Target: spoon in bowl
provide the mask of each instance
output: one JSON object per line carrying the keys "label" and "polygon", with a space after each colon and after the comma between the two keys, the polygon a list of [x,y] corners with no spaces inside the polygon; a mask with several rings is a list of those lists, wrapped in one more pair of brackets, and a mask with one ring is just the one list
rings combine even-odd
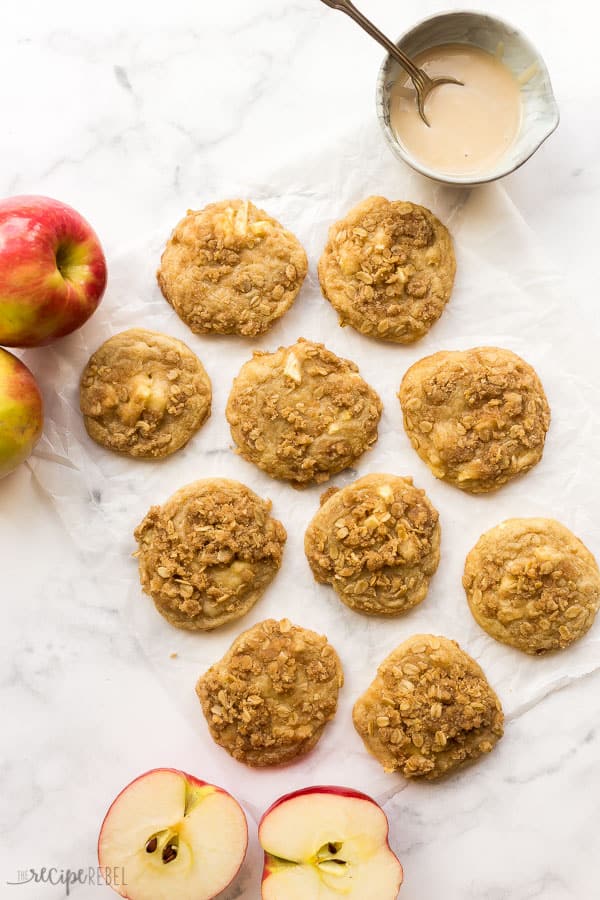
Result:
{"label": "spoon in bowl", "polygon": [[411,78],[417,94],[417,103],[419,114],[426,126],[431,126],[425,113],[425,102],[432,90],[443,84],[454,84],[463,86],[463,82],[449,76],[445,77],[430,78],[426,72],[418,66],[355,7],[351,0],[322,0],[327,6],[343,12],[356,22],[365,31],[385,48],[394,59],[398,62]]}

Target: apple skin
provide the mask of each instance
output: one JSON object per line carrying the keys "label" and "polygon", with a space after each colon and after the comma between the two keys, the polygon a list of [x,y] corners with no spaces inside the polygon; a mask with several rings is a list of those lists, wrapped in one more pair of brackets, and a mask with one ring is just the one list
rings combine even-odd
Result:
{"label": "apple skin", "polygon": [[[147,771],[136,778],[123,788],[111,804],[105,816],[100,830],[97,847],[99,865],[101,870],[103,869],[102,842],[104,829],[110,818],[111,812],[119,801],[129,790],[136,783],[156,773],[168,772],[180,776],[197,788],[208,788],[216,792],[227,795],[237,803],[231,794],[218,786],[195,777],[184,771],[170,767],[159,767]],[[243,855],[238,868],[227,885],[223,885],[222,892],[235,880],[241,868],[246,854],[248,843],[248,831],[246,818],[243,814],[245,829],[245,845]],[[114,889],[126,900],[135,900],[129,893],[123,893],[115,887]]]}
{"label": "apple skin", "polygon": [[[284,795],[276,800],[266,811],[261,818],[258,829],[259,842],[261,843],[261,831],[263,823],[274,810],[285,803],[298,797],[319,794],[325,794],[366,801],[374,805],[383,812],[379,804],[368,795],[349,787],[330,785],[318,785],[297,790]],[[264,851],[264,862],[262,878],[263,883],[276,868],[271,866],[270,862],[272,858],[268,852]],[[395,858],[399,867],[399,888],[403,881],[403,869],[397,857]],[[387,846],[392,854],[388,839]]]}
{"label": "apple skin", "polygon": [[41,394],[33,375],[25,365],[11,353],[0,347],[0,478],[6,476],[29,457],[42,432],[43,422],[43,406]]}
{"label": "apple skin", "polygon": [[261,818],[259,825],[259,830],[262,823],[272,811],[284,803],[299,796],[318,794],[332,794],[339,796],[368,801],[372,803],[376,806],[379,806],[373,798],[355,789],[341,786],[331,785],[318,785],[312,787],[302,788],[284,795],[277,799],[266,811]]}
{"label": "apple skin", "polygon": [[0,345],[15,347],[31,347],[43,345],[70,333],[82,325],[96,309],[104,293],[107,277],[106,260],[98,238],[88,222],[71,207],[47,197],[22,195],[0,200]]}

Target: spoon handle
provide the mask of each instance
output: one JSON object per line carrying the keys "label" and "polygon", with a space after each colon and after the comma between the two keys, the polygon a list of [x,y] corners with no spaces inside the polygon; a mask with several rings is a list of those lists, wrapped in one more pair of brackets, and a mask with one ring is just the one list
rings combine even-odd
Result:
{"label": "spoon handle", "polygon": [[368,19],[358,10],[350,0],[320,0],[329,7],[343,12],[351,18],[366,32],[384,47],[395,60],[407,71],[414,83],[423,79],[423,73],[406,54],[402,51]]}

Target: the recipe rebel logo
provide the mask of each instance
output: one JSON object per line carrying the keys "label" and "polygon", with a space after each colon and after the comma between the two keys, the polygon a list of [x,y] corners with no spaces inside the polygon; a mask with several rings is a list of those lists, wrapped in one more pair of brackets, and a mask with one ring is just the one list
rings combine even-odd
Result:
{"label": "the recipe rebel logo", "polygon": [[30,868],[16,871],[16,879],[5,882],[9,886],[18,886],[28,884],[36,884],[52,886],[65,886],[65,896],[70,896],[74,888],[79,885],[92,886],[102,886],[106,885],[118,889],[127,886],[124,867],[103,867],[102,869],[93,867],[75,869],[54,867],[45,867],[38,869]]}

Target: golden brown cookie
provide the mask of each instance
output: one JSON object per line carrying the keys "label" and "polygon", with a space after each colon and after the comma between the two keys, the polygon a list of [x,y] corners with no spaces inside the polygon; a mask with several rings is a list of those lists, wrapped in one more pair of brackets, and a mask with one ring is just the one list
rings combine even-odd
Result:
{"label": "golden brown cookie", "polygon": [[307,255],[296,238],[278,222],[249,201],[231,200],[211,204],[199,211],[190,210],[175,228],[163,253],[157,276],[162,293],[183,321],[196,333],[237,334],[251,336],[262,334],[292,306],[307,273]]}
{"label": "golden brown cookie", "polygon": [[409,202],[388,200],[374,195],[360,203],[330,229],[328,242],[319,263],[318,272],[323,293],[337,311],[342,326],[349,324],[361,333],[384,340],[402,343],[414,342],[426,334],[442,313],[452,291],[456,266],[451,237],[445,227],[428,209]]}
{"label": "golden brown cookie", "polygon": [[431,577],[437,569],[440,557],[440,533],[439,516],[424,492],[413,485],[412,479],[386,474],[370,474],[339,490],[333,489],[323,494],[321,506],[309,525],[305,535],[305,552],[316,581],[330,584],[344,603],[352,609],[372,615],[397,616],[414,607],[426,597]]}
{"label": "golden brown cookie", "polygon": [[159,458],[167,456],[184,446],[210,415],[211,403],[211,383],[201,362],[184,343],[172,337],[136,327],[108,338],[92,356],[83,371],[80,384],[80,406],[87,432],[92,439],[106,448],[139,458]]}
{"label": "golden brown cookie", "polygon": [[471,612],[480,626],[495,639],[530,654],[540,654],[567,647],[586,633],[593,623],[600,604],[600,571],[592,554],[570,530],[556,520],[540,518],[517,518],[507,520],[483,534],[466,558],[463,582]]}
{"label": "golden brown cookie", "polygon": [[414,448],[435,476],[471,493],[494,491],[517,475],[528,471],[541,459],[550,419],[550,409],[540,380],[532,367],[511,351],[493,347],[479,347],[463,351],[440,351],[417,362],[407,371],[401,383],[399,395],[404,417],[404,426]]}
{"label": "golden brown cookie", "polygon": [[296,344],[273,353],[255,352],[252,359],[245,364],[234,381],[226,412],[232,435],[241,455],[275,478],[287,480],[297,487],[322,482],[349,466],[377,440],[377,427],[383,407],[378,395],[361,377],[355,364],[337,356],[323,346],[300,338]]}
{"label": "golden brown cookie", "polygon": [[235,759],[250,766],[262,767],[282,764],[307,753],[316,745],[326,724],[335,715],[339,690],[343,683],[342,667],[336,652],[324,636],[294,625],[286,619],[279,621],[269,619],[256,625],[238,637],[222,659],[214,665],[199,679],[196,688],[213,739]]}
{"label": "golden brown cookie", "polygon": [[279,569],[287,533],[282,524],[270,516],[271,504],[237,481],[213,478],[194,482],[179,490],[163,506],[153,506],[134,532],[139,546],[137,553],[142,588],[153,600],[158,611],[174,626],[191,631],[208,631],[243,616],[256,603]]}
{"label": "golden brown cookie", "polygon": [[368,749],[379,761],[387,772],[399,771],[407,778],[437,779],[491,751],[503,734],[503,714],[501,704],[478,664],[450,639],[424,634],[411,637],[395,649],[379,666],[376,678],[355,704],[353,714],[354,725]]}

